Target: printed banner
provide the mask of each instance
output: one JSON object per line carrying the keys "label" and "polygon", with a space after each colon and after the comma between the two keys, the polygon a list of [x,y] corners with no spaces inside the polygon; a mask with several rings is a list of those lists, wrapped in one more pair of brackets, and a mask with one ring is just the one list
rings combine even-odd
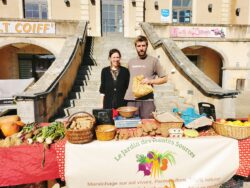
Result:
{"label": "printed banner", "polygon": [[171,27],[170,30],[170,36],[173,37],[186,37],[203,38],[224,38],[226,34],[226,28],[222,27]]}
{"label": "printed banner", "polygon": [[68,188],[104,188],[108,187],[123,188],[164,188],[164,186],[170,188],[204,188],[217,187],[232,177],[235,173],[239,166],[238,145],[237,140],[219,136],[214,137],[189,138],[173,139],[168,139],[160,137],[152,138],[145,138],[123,141],[109,141],[105,142],[97,141],[87,144],[80,145],[67,143],[65,150],[65,174],[66,184]]}
{"label": "printed banner", "polygon": [[1,33],[8,34],[55,34],[55,23],[53,22],[31,22],[13,21],[0,21],[0,35]]}

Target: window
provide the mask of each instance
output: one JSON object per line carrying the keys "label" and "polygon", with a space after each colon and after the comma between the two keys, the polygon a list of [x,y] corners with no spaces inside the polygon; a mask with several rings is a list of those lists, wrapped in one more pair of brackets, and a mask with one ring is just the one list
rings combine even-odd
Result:
{"label": "window", "polygon": [[20,54],[18,55],[19,67],[19,77],[20,79],[33,78],[31,77],[35,78],[36,81],[44,74],[51,65],[55,59],[54,55],[44,54],[39,55],[25,54]]}
{"label": "window", "polygon": [[200,60],[200,56],[196,55],[186,55],[190,61],[200,69],[202,70],[202,66]]}
{"label": "window", "polygon": [[173,13],[172,22],[175,23],[191,23],[192,11],[192,0],[173,0]]}
{"label": "window", "polygon": [[48,17],[47,0],[24,0],[23,4],[24,6],[24,18],[32,18],[43,19],[47,19]]}
{"label": "window", "polygon": [[236,90],[241,91],[243,91],[245,87],[245,79],[237,79],[236,82]]}

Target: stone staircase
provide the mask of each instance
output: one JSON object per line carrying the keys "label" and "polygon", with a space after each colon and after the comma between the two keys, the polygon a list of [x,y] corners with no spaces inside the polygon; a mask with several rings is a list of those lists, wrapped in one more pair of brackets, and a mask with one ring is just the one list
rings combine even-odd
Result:
{"label": "stone staircase", "polygon": [[[117,37],[108,38],[110,37],[102,37],[98,38],[88,38],[92,41],[86,44],[85,54],[83,58],[83,62],[81,66],[78,71],[77,79],[67,101],[65,101],[64,115],[68,116],[76,112],[85,111],[91,113],[93,109],[101,108],[101,100],[99,92],[101,72],[102,68],[109,65],[108,57],[108,53],[111,48],[118,48],[121,52],[122,57],[121,62],[123,66],[127,66],[128,60],[136,55],[136,53],[133,42],[133,39],[129,38]],[[158,111],[171,111],[173,107],[184,105],[185,99],[178,96],[178,91],[176,91],[173,83],[167,83],[159,86],[155,86],[155,103]]]}

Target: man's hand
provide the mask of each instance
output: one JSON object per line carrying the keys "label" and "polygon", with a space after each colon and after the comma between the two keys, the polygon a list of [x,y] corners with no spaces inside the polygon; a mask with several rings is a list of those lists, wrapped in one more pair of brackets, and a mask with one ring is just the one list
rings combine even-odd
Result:
{"label": "man's hand", "polygon": [[141,82],[142,84],[146,84],[150,85],[154,83],[151,82],[153,81],[147,78],[144,78]]}
{"label": "man's hand", "polygon": [[154,85],[152,84],[157,85],[163,84],[167,82],[168,78],[169,77],[165,76],[164,77],[152,79],[145,78],[140,82],[143,84]]}

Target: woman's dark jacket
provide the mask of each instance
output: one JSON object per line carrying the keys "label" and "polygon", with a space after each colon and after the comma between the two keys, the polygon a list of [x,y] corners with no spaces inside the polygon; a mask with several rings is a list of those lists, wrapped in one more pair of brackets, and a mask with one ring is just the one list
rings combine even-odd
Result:
{"label": "woman's dark jacket", "polygon": [[129,72],[127,68],[120,66],[119,75],[118,73],[117,79],[115,82],[114,80],[111,73],[110,66],[102,69],[101,75],[101,79],[100,92],[101,93],[105,95],[104,98],[103,108],[106,109],[117,108],[122,106],[126,106],[126,102],[124,99],[125,94],[128,87],[129,81]]}

